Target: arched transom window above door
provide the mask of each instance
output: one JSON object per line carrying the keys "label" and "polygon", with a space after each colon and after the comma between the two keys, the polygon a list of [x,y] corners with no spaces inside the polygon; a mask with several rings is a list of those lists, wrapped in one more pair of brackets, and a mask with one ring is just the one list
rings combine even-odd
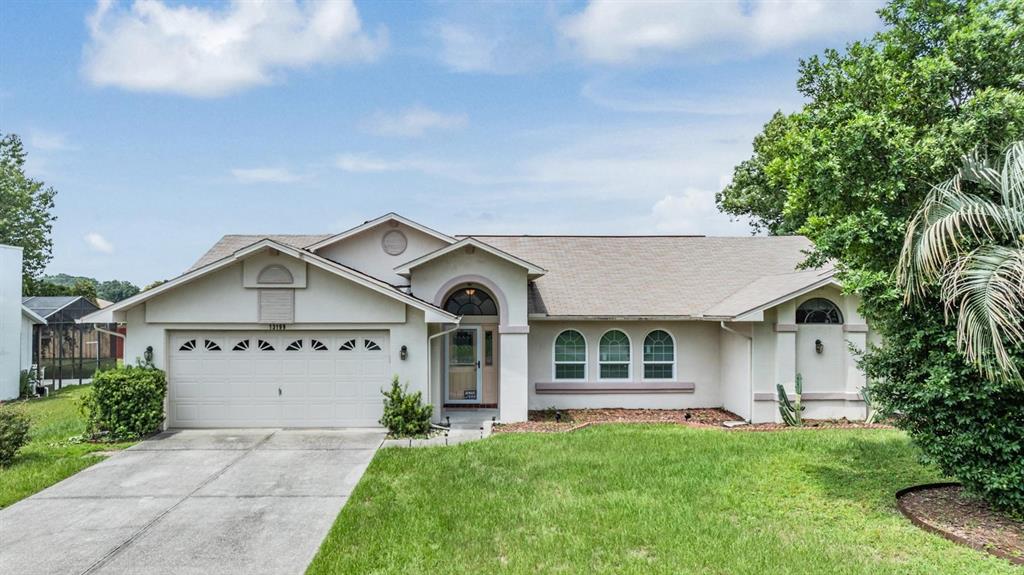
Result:
{"label": "arched transom window above door", "polygon": [[795,318],[797,324],[843,324],[843,319],[842,314],[838,307],[830,300],[823,298],[812,298],[800,304],[797,308]]}
{"label": "arched transom window above door", "polygon": [[480,288],[472,287],[466,287],[455,291],[448,297],[444,307],[445,311],[460,316],[491,316],[498,315],[497,305],[492,296]]}

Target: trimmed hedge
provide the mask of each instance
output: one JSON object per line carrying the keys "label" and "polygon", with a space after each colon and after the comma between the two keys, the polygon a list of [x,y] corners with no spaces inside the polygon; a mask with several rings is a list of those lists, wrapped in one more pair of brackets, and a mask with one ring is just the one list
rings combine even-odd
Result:
{"label": "trimmed hedge", "polygon": [[92,436],[115,440],[136,439],[158,431],[164,420],[164,400],[167,389],[166,377],[163,371],[153,368],[137,366],[123,366],[95,374],[90,392],[83,398],[82,409],[87,421],[88,431]]}

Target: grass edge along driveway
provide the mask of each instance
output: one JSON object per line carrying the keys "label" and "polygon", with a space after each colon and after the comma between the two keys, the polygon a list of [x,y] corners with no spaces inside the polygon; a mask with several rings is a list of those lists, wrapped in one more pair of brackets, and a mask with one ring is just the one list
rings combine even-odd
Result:
{"label": "grass edge along driveway", "polygon": [[70,442],[69,438],[80,436],[85,430],[85,421],[79,410],[80,398],[90,389],[89,385],[67,387],[46,397],[27,401],[16,401],[4,407],[18,409],[29,415],[31,422],[29,441],[18,453],[10,466],[0,468],[0,508],[5,508],[20,500],[32,495],[104,459],[100,452],[122,449],[131,446],[133,442],[103,444]]}
{"label": "grass edge along driveway", "polygon": [[901,487],[941,479],[939,474],[917,462],[917,455],[902,432],[882,430],[843,430],[752,433],[703,430],[667,425],[604,425],[564,434],[502,434],[483,441],[447,448],[381,450],[337,519],[307,573],[624,573],[807,574],[828,573],[971,574],[1022,573],[1006,562],[917,529],[895,509],[893,493]]}

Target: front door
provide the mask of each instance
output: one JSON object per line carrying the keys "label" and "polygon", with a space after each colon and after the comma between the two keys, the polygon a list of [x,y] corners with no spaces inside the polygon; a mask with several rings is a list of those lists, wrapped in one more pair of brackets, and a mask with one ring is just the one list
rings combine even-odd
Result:
{"label": "front door", "polygon": [[447,336],[446,343],[446,385],[445,402],[452,404],[476,404],[481,402],[482,372],[481,368],[482,356],[481,327],[467,327],[458,329]]}

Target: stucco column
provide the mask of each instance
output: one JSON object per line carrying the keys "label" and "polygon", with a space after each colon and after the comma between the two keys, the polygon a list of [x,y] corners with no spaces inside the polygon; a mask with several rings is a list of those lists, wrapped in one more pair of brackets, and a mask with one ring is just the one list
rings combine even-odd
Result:
{"label": "stucco column", "polygon": [[509,328],[503,325],[499,330],[500,352],[499,419],[503,422],[511,422],[526,421],[528,413],[528,328]]}
{"label": "stucco column", "polygon": [[[776,394],[776,384],[782,383],[788,392],[792,393],[796,375],[796,346],[797,326],[795,322],[795,313],[796,307],[793,302],[787,302],[779,306],[777,313],[777,320],[774,326],[775,338],[775,371],[770,393]],[[780,421],[781,417],[776,407],[772,416],[775,421]]]}
{"label": "stucco column", "polygon": [[844,341],[846,345],[846,361],[845,390],[848,392],[857,393],[866,383],[866,377],[862,370],[857,366],[857,357],[856,353],[861,352],[866,349],[867,333],[867,325],[854,325],[848,324],[844,326]]}

